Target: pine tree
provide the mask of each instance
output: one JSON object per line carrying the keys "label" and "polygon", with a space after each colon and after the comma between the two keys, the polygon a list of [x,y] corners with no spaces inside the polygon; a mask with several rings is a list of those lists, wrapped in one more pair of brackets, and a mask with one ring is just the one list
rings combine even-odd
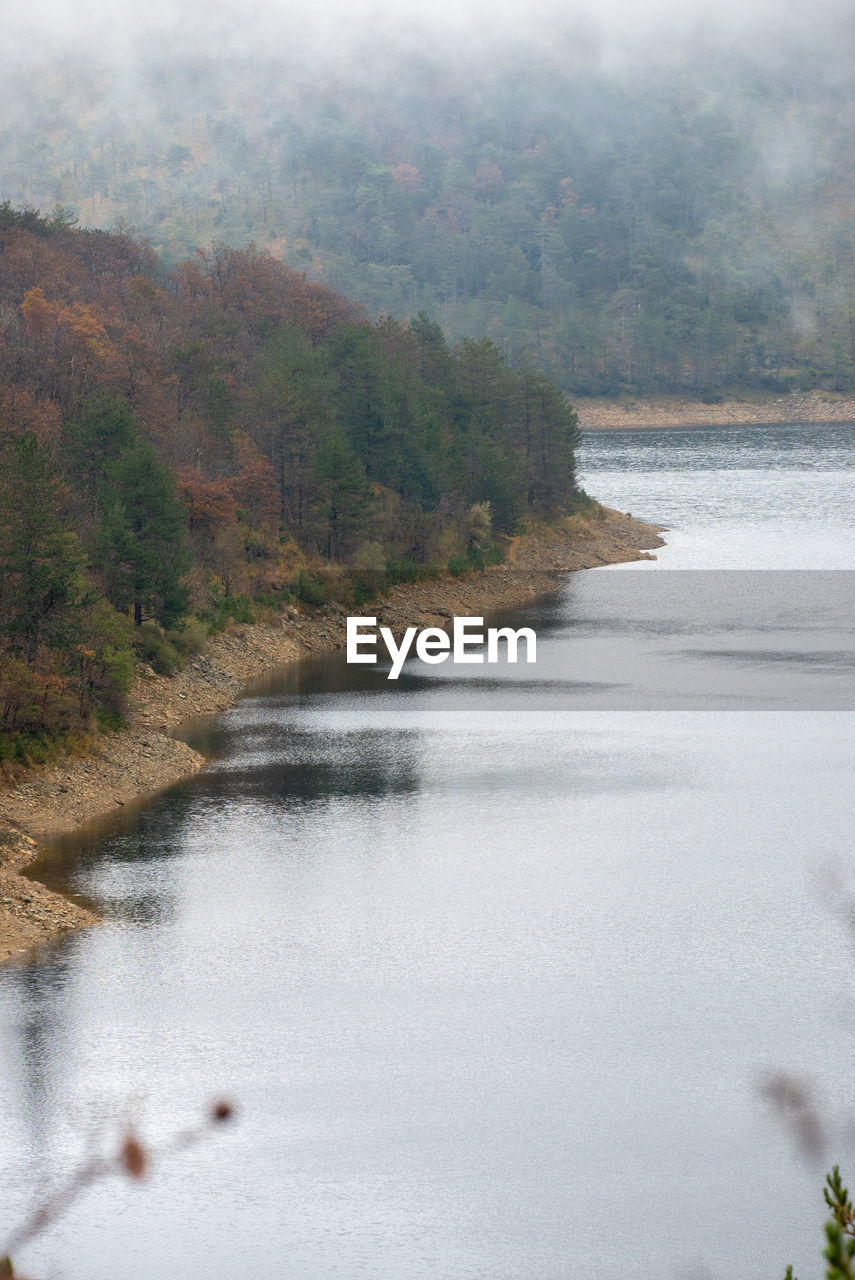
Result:
{"label": "pine tree", "polygon": [[76,535],[66,526],[61,514],[64,503],[62,485],[53,477],[48,451],[31,432],[19,438],[12,447],[0,488],[0,563],[4,569],[0,578],[0,630],[8,650],[31,663],[42,644],[64,650],[77,641],[88,586],[84,572],[85,558]]}
{"label": "pine tree", "polygon": [[185,545],[186,513],[176,494],[171,474],[159,463],[151,446],[140,439],[105,466],[98,489],[99,503],[102,512],[98,542],[108,596],[119,610],[133,608],[134,623],[139,626],[145,618],[152,618],[167,627],[178,621],[186,606],[188,594],[180,579],[190,566],[190,557]]}

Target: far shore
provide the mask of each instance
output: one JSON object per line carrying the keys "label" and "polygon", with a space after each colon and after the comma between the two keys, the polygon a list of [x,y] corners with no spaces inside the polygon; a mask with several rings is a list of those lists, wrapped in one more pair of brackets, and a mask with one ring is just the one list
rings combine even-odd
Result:
{"label": "far shore", "polygon": [[832,392],[810,391],[774,398],[728,398],[717,404],[705,404],[699,400],[676,396],[610,400],[579,397],[571,399],[579,418],[579,427],[585,431],[616,430],[652,430],[670,428],[711,427],[775,424],[792,422],[849,424],[855,422],[855,398]]}
{"label": "far shore", "polygon": [[[206,759],[174,735],[184,720],[219,712],[237,703],[249,683],[283,664],[344,647],[346,610],[335,604],[311,610],[292,609],[271,621],[232,627],[210,641],[206,649],[173,678],[142,670],[133,687],[127,728],[95,739],[86,754],[68,755],[46,766],[30,769],[19,781],[0,790],[0,963],[26,953],[58,936],[98,922],[95,913],[21,874],[39,856],[46,840],[70,833],[147,798],[201,769]],[[658,527],[604,508],[604,519],[585,522],[574,516],[549,534],[514,539],[505,562],[480,573],[393,587],[383,599],[372,603],[370,612],[397,633],[410,625],[445,625],[455,616],[479,616],[521,605],[555,590],[566,572],[654,557],[649,549],[664,545]]]}

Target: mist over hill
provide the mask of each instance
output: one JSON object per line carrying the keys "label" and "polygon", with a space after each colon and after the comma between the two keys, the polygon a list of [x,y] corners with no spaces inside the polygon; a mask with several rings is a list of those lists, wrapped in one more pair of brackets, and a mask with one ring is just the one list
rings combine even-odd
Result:
{"label": "mist over hill", "polygon": [[851,389],[855,383],[855,256],[853,252],[853,20],[843,5],[676,6],[665,4],[566,11],[544,3],[521,14],[477,3],[453,12],[364,4],[315,15],[294,6],[256,4],[239,14],[228,5],[89,8],[72,15],[60,5],[15,16],[2,57],[7,92],[0,133],[0,197],[48,212],[61,203],[85,226],[135,229],[172,263],[218,241],[238,249],[251,244],[380,313],[406,319],[423,309],[453,341],[490,336],[514,363],[524,358],[541,366],[573,395],[686,390],[708,398],[732,387]]}

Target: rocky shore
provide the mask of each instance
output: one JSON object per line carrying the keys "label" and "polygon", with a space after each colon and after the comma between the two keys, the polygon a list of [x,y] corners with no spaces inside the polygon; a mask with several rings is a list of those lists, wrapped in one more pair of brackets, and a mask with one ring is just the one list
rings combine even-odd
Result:
{"label": "rocky shore", "polygon": [[855,398],[832,392],[810,391],[773,399],[761,398],[728,399],[716,404],[705,404],[700,401],[677,397],[656,397],[633,400],[574,399],[573,406],[578,414],[580,427],[584,430],[632,429],[656,429],[676,427],[720,426],[790,422],[816,423],[825,422],[855,422]]}
{"label": "rocky shore", "polygon": [[[236,703],[248,682],[277,666],[315,653],[332,651],[344,645],[346,612],[339,604],[311,610],[291,610],[269,622],[235,626],[210,641],[206,649],[173,678],[142,669],[133,687],[127,728],[92,741],[88,751],[33,770],[0,793],[0,963],[62,933],[94,923],[96,915],[20,874],[38,854],[40,841],[69,832],[170,785],[202,767],[204,758],[172,734],[181,722],[197,715],[216,713]],[[657,527],[607,509],[603,519],[586,521],[574,516],[548,534],[514,539],[505,563],[476,574],[393,587],[388,595],[365,609],[397,632],[409,625],[442,625],[456,615],[482,615],[523,604],[555,589],[564,572],[651,557],[648,549],[663,545]]]}

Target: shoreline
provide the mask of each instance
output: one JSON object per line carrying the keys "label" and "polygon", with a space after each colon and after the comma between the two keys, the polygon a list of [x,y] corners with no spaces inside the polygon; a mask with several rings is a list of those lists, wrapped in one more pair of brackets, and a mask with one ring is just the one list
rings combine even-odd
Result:
{"label": "shoreline", "polygon": [[620,400],[585,399],[581,397],[572,401],[582,431],[627,430],[651,430],[677,428],[765,425],[791,422],[849,424],[855,422],[855,397],[826,391],[795,392],[775,399],[730,398],[716,404],[707,404],[686,397],[666,396]]}
{"label": "shoreline", "polygon": [[[200,770],[207,760],[174,735],[184,721],[223,711],[238,701],[249,683],[279,666],[344,647],[346,610],[336,603],[308,611],[292,608],[271,621],[237,625],[212,638],[205,650],[174,676],[165,677],[143,667],[132,687],[127,727],[94,740],[87,754],[68,755],[27,772],[24,777],[0,790],[0,965],[66,933],[95,924],[100,918],[92,911],[26,877],[23,870],[41,855],[41,842],[78,830],[128,805],[137,804]],[[505,563],[462,578],[447,577],[392,587],[385,596],[364,607],[397,633],[409,625],[445,625],[455,616],[473,616],[521,606],[555,590],[565,574],[588,568],[652,558],[651,549],[664,545],[658,527],[604,507],[604,519],[587,521],[574,516],[546,535],[528,535],[513,540]]]}

